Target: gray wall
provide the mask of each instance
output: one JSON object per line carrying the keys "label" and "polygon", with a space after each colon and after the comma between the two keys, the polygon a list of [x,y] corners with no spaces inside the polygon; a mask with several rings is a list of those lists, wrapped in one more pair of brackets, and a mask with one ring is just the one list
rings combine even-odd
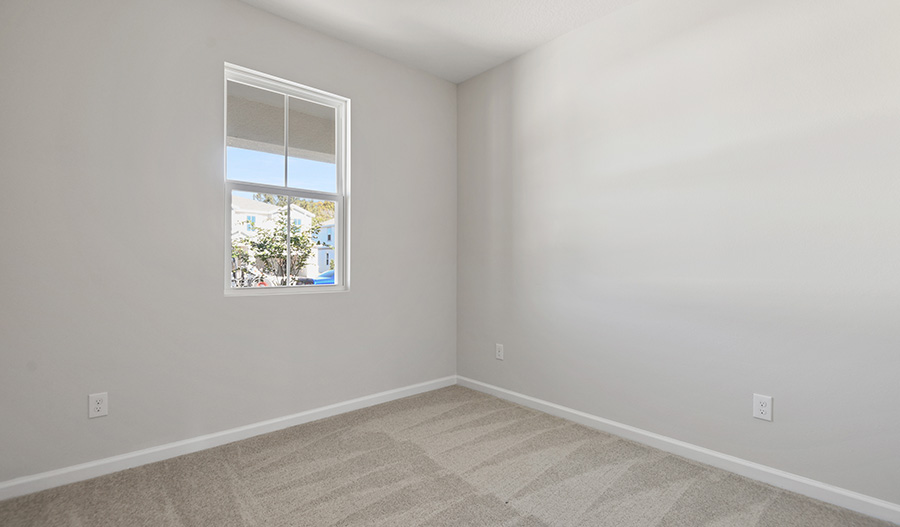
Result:
{"label": "gray wall", "polygon": [[[462,375],[891,501],[900,502],[899,344],[900,182],[900,6],[891,0],[852,2],[695,0],[678,3],[644,0],[460,86],[457,159],[456,87],[230,0],[85,2],[8,0],[0,3],[0,216],[0,452],[0,481],[210,433],[455,373]],[[353,101],[352,291],[347,294],[225,298],[222,292],[222,62],[229,61],[350,97]],[[775,421],[769,424],[749,417],[751,392],[775,395]],[[109,390],[111,416],[87,421],[86,394]],[[547,273],[546,254],[565,257],[566,271]],[[493,360],[493,343],[506,344],[506,361]],[[416,242],[398,248],[396,237]]]}
{"label": "gray wall", "polygon": [[[685,3],[648,0],[632,5],[459,86],[459,207],[458,374],[900,504],[900,272],[900,5],[895,1],[780,1],[694,0]],[[751,416],[751,393],[774,395],[774,423],[755,420]],[[546,251],[563,254],[566,270],[547,273]],[[505,343],[505,362],[493,359],[495,342]]]}
{"label": "gray wall", "polygon": [[[4,0],[0,5],[0,172],[2,176],[0,253],[0,481],[215,432],[455,373],[456,183],[456,86],[321,35],[231,0],[81,1]],[[230,298],[223,295],[223,62],[231,62],[352,98],[352,288],[350,293]],[[87,393],[109,391],[110,416],[89,421],[86,416]],[[417,242],[398,247],[396,237]]]}

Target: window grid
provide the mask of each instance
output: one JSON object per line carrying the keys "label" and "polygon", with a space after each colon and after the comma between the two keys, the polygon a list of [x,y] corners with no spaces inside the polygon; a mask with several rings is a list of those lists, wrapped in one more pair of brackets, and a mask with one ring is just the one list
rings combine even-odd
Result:
{"label": "window grid", "polygon": [[[228,180],[227,165],[225,174],[226,210],[229,225],[232,206],[231,197],[234,191],[239,191],[266,194],[317,201],[334,201],[335,231],[338,235],[335,254],[327,264],[333,261],[335,266],[335,283],[330,286],[314,286],[315,292],[345,290],[349,289],[349,229],[346,222],[348,215],[346,197],[349,186],[349,99],[341,97],[236,66],[226,64],[225,86],[226,90],[226,144],[227,140],[227,90],[229,81],[281,94],[284,98],[284,186]],[[336,189],[335,193],[292,187],[288,187],[289,135],[289,101],[291,97],[308,101],[333,108],[335,112],[335,145]],[[293,292],[309,292],[314,289],[310,286],[288,285],[275,287],[242,289],[233,287],[231,282],[232,246],[229,227],[226,232],[226,293],[273,293],[277,290],[289,290]],[[291,207],[289,201],[287,205],[286,240],[291,240]],[[291,245],[287,242],[286,275],[291,276]]]}

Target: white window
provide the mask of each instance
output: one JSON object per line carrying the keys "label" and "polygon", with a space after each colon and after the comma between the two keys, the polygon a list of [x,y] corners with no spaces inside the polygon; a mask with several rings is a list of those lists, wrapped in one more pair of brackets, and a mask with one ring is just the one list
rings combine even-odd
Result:
{"label": "white window", "polygon": [[[349,274],[348,212],[349,200],[349,99],[236,66],[225,64],[226,93],[225,143],[226,151],[225,198],[226,220],[225,287],[228,294],[347,290]],[[324,224],[334,225],[334,255],[322,264],[315,248]]]}

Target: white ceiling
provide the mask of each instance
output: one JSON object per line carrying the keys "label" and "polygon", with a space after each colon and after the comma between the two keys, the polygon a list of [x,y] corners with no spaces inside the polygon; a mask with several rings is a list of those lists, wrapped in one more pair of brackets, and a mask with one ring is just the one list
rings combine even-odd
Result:
{"label": "white ceiling", "polygon": [[246,2],[320,32],[367,49],[456,83],[461,82],[636,0],[242,0]]}

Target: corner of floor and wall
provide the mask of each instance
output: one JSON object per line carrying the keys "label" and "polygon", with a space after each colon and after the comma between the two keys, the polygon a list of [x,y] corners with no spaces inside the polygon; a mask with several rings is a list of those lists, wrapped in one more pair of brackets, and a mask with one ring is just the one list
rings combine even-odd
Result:
{"label": "corner of floor and wall", "polygon": [[[898,335],[900,187],[900,5],[893,1],[771,2],[641,0],[457,86],[232,0],[75,5],[11,0],[0,4],[0,99],[4,218],[2,266],[2,272],[0,451],[0,499],[171,457],[455,383],[469,387],[876,517],[900,523],[900,399]],[[347,294],[225,298],[221,282],[222,66],[227,61],[347,96],[353,101],[352,283]],[[86,394],[108,391],[110,416],[86,420]],[[751,417],[752,394],[773,396],[772,422]]]}

